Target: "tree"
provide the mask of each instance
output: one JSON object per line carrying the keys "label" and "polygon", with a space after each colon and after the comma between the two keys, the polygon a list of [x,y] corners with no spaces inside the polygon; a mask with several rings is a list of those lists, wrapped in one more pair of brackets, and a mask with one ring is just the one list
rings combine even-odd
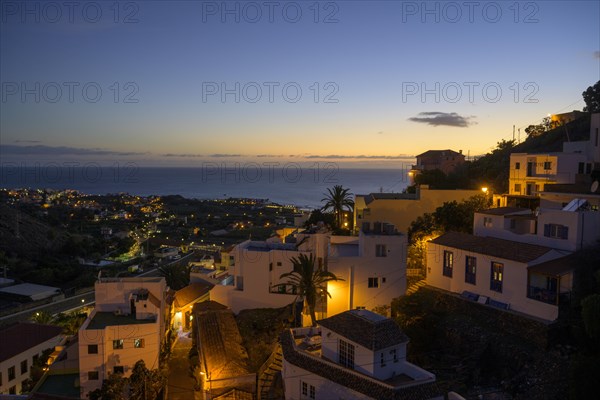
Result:
{"label": "tree", "polygon": [[593,339],[600,339],[600,294],[594,294],[589,296],[582,300],[581,304],[582,308],[582,316],[586,331],[589,337]]}
{"label": "tree", "polygon": [[532,138],[537,137],[541,135],[546,131],[545,127],[541,124],[539,125],[530,125],[526,128],[525,129],[525,133],[527,134],[528,138]]}
{"label": "tree", "polygon": [[320,201],[326,202],[322,209],[323,211],[331,210],[334,212],[336,219],[335,221],[338,228],[342,228],[343,213],[345,208],[352,213],[354,206],[354,202],[352,199],[353,194],[349,193],[349,189],[345,188],[341,185],[336,185],[332,188],[328,188],[324,198]]}
{"label": "tree", "polygon": [[343,279],[339,278],[334,274],[324,269],[322,265],[318,265],[315,269],[315,258],[313,254],[308,255],[301,254],[297,257],[290,258],[293,265],[293,272],[281,274],[280,279],[288,279],[285,283],[291,285],[295,290],[298,295],[304,297],[304,303],[310,314],[312,326],[317,326],[316,319],[315,310],[317,299],[321,294],[325,294],[331,298],[331,294],[327,290],[327,282],[334,281],[343,281]]}
{"label": "tree", "polygon": [[101,388],[90,392],[89,397],[90,400],[124,400],[128,399],[125,390],[128,382],[127,378],[124,378],[122,374],[118,373],[114,373],[109,375],[109,377],[103,381]]}
{"label": "tree", "polygon": [[582,94],[584,100],[586,104],[583,110],[592,113],[600,113],[600,80],[595,85],[588,87]]}
{"label": "tree", "polygon": [[88,316],[84,313],[78,313],[80,314],[72,313],[67,314],[65,313],[60,313],[56,318],[55,323],[63,328],[63,333],[66,335],[77,335],[78,331],[81,326],[85,321]]}
{"label": "tree", "polygon": [[162,390],[166,382],[166,377],[158,369],[152,370],[147,369],[143,360],[140,360],[133,366],[132,373],[129,379],[130,393],[129,400],[152,400],[157,399],[159,394]]}
{"label": "tree", "polygon": [[33,314],[30,318],[30,320],[36,323],[41,324],[49,325],[54,323],[55,321],[55,317],[50,313],[46,311],[40,311]]}

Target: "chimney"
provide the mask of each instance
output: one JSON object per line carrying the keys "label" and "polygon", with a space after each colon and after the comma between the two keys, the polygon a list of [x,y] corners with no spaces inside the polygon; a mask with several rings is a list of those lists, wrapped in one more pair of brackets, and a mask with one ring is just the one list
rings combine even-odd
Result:
{"label": "chimney", "polygon": [[462,154],[463,152],[463,150],[459,150],[459,154]]}

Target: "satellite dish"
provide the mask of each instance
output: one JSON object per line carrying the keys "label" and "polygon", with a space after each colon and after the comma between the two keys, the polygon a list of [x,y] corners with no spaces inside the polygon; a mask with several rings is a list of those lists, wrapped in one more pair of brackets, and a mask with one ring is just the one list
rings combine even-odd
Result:
{"label": "satellite dish", "polygon": [[591,186],[590,191],[593,193],[597,192],[600,185],[600,183],[598,181],[594,181]]}

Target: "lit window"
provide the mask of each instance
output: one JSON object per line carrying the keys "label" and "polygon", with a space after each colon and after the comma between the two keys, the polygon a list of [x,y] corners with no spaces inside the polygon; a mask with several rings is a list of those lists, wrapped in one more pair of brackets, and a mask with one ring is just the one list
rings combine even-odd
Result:
{"label": "lit window", "polygon": [[144,339],[134,339],[134,348],[144,348],[145,346]]}
{"label": "lit window", "polygon": [[503,275],[503,263],[493,262],[491,264],[491,275],[490,290],[502,293]]}
{"label": "lit window", "polygon": [[453,264],[453,253],[449,251],[444,251],[443,268],[443,275],[452,278]]}
{"label": "lit window", "polygon": [[113,340],[113,349],[123,349],[123,345],[124,341],[121,339],[117,339],[119,340]]}

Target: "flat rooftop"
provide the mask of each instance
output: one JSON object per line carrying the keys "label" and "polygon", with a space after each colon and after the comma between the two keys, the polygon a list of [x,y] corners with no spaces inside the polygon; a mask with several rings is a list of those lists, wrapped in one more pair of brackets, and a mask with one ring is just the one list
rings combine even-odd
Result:
{"label": "flat rooftop", "polygon": [[135,325],[142,324],[152,324],[157,321],[154,319],[137,319],[130,315],[115,315],[114,312],[96,312],[86,329],[90,330],[97,329],[104,329],[109,326]]}
{"label": "flat rooftop", "polygon": [[79,373],[71,373],[69,374],[59,374],[47,375],[43,382],[37,390],[36,393],[56,396],[60,396],[62,398],[69,398],[80,399],[80,390],[78,385],[79,379]]}
{"label": "flat rooftop", "polygon": [[30,283],[24,283],[7,287],[0,289],[0,292],[18,295],[25,296],[31,296],[43,294],[44,295],[48,294],[49,295],[60,292],[60,289],[56,287],[52,287],[43,285],[39,285]]}

